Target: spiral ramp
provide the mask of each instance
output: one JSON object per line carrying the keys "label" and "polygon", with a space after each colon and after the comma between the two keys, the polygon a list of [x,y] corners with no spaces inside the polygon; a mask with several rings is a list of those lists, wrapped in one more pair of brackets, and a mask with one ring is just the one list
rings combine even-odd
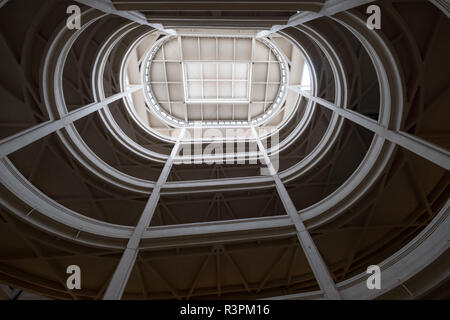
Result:
{"label": "spiral ramp", "polygon": [[[340,1],[251,1],[233,3],[205,1],[198,8],[190,1],[119,1],[9,0],[0,7],[1,44],[0,173],[1,186],[0,233],[0,281],[7,299],[15,289],[37,298],[66,299],[440,299],[449,298],[450,162],[450,77],[449,10],[444,1]],[[211,164],[198,161],[186,163],[180,153],[193,145],[204,152],[211,143],[207,136],[208,129],[217,133],[229,129],[242,132],[245,149],[231,153],[231,161],[219,163],[224,153],[210,153]],[[82,271],[82,289],[68,290],[66,267],[77,264]],[[369,290],[366,285],[368,265],[379,265],[383,284],[380,290]],[[367,28],[367,6],[379,5],[383,22],[379,31]],[[69,29],[67,7],[75,5],[81,9],[81,28]],[[276,170],[263,174],[260,168],[275,166]],[[231,136],[232,146],[242,137]]]}

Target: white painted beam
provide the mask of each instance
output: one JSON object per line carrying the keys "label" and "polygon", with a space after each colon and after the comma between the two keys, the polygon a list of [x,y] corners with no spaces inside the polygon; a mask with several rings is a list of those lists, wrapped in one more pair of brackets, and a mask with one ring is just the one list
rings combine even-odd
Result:
{"label": "white painted beam", "polygon": [[80,119],[107,106],[110,103],[122,98],[131,93],[143,88],[142,84],[137,86],[131,86],[130,89],[125,92],[119,93],[107,98],[102,101],[84,106],[66,114],[61,119],[48,121],[40,124],[1,140],[0,141],[0,159],[36,141]]}
{"label": "white painted beam", "polygon": [[375,121],[351,110],[340,107],[333,103],[321,98],[316,97],[302,90],[297,86],[291,86],[288,88],[309,99],[329,109],[343,117],[373,132],[381,137],[386,139],[416,154],[423,158],[428,160],[445,169],[450,171],[450,152],[438,146],[417,137],[401,131],[394,131],[382,126]]}
{"label": "white painted beam", "polygon": [[263,154],[266,165],[276,184],[276,188],[285,209],[296,228],[299,241],[307,258],[313,273],[318,283],[326,298],[336,300],[341,299],[340,295],[326,265],[306,228],[301,219],[284,185],[281,181],[273,166],[264,146],[259,138],[257,133],[254,127],[251,128],[258,145],[259,150]]}
{"label": "white painted beam", "polygon": [[450,2],[447,0],[430,0],[431,4],[432,3],[444,13],[447,17],[448,18],[450,18]]}
{"label": "white painted beam", "polygon": [[137,11],[124,11],[116,10],[113,4],[110,0],[98,0],[94,1],[90,0],[74,0],[77,2],[91,7],[101,11],[109,14],[113,14],[119,16],[142,25],[147,25],[160,31],[166,33],[170,35],[177,35],[176,31],[172,29],[165,29],[163,25],[159,23],[149,23],[146,18],[143,14]]}
{"label": "white painted beam", "polygon": [[165,164],[152,192],[150,197],[136,226],[118,265],[110,282],[103,298],[103,300],[118,300],[121,298],[135,263],[139,249],[139,244],[143,235],[150,223],[153,216],[160,197],[160,192],[161,188],[166,181],[172,167],[174,158],[179,150],[180,142],[185,133],[185,128],[182,128],[179,136],[166,163]]}
{"label": "white painted beam", "polygon": [[250,100],[242,100],[224,99],[194,99],[190,100],[186,100],[186,103],[189,104],[232,104],[249,104],[250,102]]}
{"label": "white painted beam", "polygon": [[329,0],[325,2],[322,8],[319,12],[312,12],[308,11],[302,12],[292,16],[285,25],[274,25],[270,30],[266,30],[262,31],[257,34],[256,38],[266,37],[273,33],[277,32],[286,28],[293,27],[316,19],[325,16],[330,16],[340,12],[348,10],[374,1],[375,0]]}

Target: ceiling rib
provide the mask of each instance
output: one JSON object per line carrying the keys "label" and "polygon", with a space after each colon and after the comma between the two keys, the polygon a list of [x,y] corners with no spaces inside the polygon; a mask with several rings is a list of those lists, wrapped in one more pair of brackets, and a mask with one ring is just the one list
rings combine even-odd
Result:
{"label": "ceiling rib", "polygon": [[76,0],[76,2],[83,4],[101,11],[109,14],[113,14],[124,18],[142,25],[147,25],[160,31],[172,35],[176,35],[176,31],[172,29],[165,29],[163,25],[159,23],[149,23],[146,18],[142,13],[134,11],[125,11],[117,10],[111,0],[98,0],[94,1],[90,0]]}
{"label": "ceiling rib", "polygon": [[303,11],[298,13],[290,18],[287,24],[283,25],[275,25],[269,30],[264,30],[258,33],[257,36],[259,38],[266,37],[273,33],[280,31],[286,28],[293,27],[316,19],[325,16],[330,16],[340,12],[348,10],[374,1],[375,0],[327,0],[319,12],[313,12]]}

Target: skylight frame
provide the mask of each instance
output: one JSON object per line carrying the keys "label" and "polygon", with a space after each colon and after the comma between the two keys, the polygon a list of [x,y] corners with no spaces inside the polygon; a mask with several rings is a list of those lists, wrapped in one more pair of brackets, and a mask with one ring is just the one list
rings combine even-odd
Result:
{"label": "skylight frame", "polygon": [[[248,62],[240,61],[219,61],[182,61],[182,70],[184,77],[184,85],[186,89],[185,93],[185,103],[217,103],[221,104],[242,103],[250,103],[251,100],[249,87],[251,86],[252,80],[250,72],[252,62],[250,59]],[[190,97],[190,85],[194,83],[201,83],[202,89],[202,97]],[[189,71],[189,66],[192,66],[198,63],[201,67],[200,78],[190,78]],[[219,75],[219,71],[220,65],[229,65],[231,70],[231,78],[221,78]],[[220,95],[221,83],[231,83],[231,97],[223,97]],[[204,92],[206,83],[215,84],[216,97],[208,97]],[[206,65],[213,65],[215,70],[215,79],[206,79],[204,69]],[[246,65],[245,71],[246,75],[244,79],[235,79],[236,67],[238,65]],[[241,84],[242,82],[245,86],[245,96],[243,97],[236,96],[236,84]]]}
{"label": "skylight frame", "polygon": [[[270,120],[285,103],[289,75],[287,62],[284,56],[274,43],[270,39],[260,38],[257,39],[252,36],[236,37],[233,35],[194,35],[196,38],[215,38],[224,37],[233,39],[233,47],[235,48],[235,40],[241,38],[250,38],[252,42],[250,68],[247,68],[249,80],[247,88],[249,97],[251,98],[253,61],[255,40],[263,43],[276,58],[280,69],[280,79],[278,91],[272,104],[261,114],[256,118],[250,119],[250,105],[248,109],[249,114],[247,120],[204,120],[202,114],[202,120],[190,120],[187,116],[187,105],[186,100],[183,102],[185,106],[185,119],[175,117],[169,112],[165,112],[163,107],[159,103],[152,91],[152,86],[150,82],[151,67],[154,57],[165,43],[177,37],[180,50],[180,64],[190,60],[184,59],[181,36],[166,36],[156,42],[149,50],[145,56],[141,68],[141,75],[144,86],[144,95],[147,106],[159,119],[173,127],[180,127],[184,126],[189,127],[241,127],[258,126]],[[183,78],[183,90],[186,97],[186,80]],[[233,61],[237,61],[235,58],[235,49],[233,51]],[[215,63],[223,62],[216,58]],[[229,105],[233,101],[225,100]],[[267,68],[271,68],[269,60]],[[219,101],[209,101],[212,103],[216,103]],[[233,103],[245,103],[237,101]],[[182,77],[186,75],[182,72]],[[203,61],[199,58],[198,62]]]}

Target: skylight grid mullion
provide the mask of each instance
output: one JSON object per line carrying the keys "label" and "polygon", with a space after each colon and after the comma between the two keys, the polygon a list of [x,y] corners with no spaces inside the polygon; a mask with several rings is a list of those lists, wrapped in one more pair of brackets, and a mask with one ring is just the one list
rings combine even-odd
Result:
{"label": "skylight grid mullion", "polygon": [[[248,104],[248,101],[246,100],[242,100],[236,99],[232,100],[228,99],[209,99],[201,100],[197,99],[197,100],[194,99],[192,100],[187,101],[188,104],[202,104],[200,103],[207,104],[234,104]],[[262,103],[262,101],[259,101],[259,103]],[[160,101],[163,102],[165,101]]]}
{"label": "skylight grid mullion", "polygon": [[[218,39],[216,36],[215,41],[215,55],[216,61],[215,65],[216,69],[216,98],[218,101],[219,97],[219,70],[218,57],[219,59],[218,50]],[[218,104],[216,105],[217,115],[217,120],[218,118],[219,111],[218,108]]]}
{"label": "skylight grid mullion", "polygon": [[[261,40],[268,47],[265,56],[258,57],[267,62],[260,63],[255,61],[257,57],[258,39],[250,37],[241,45],[240,40],[233,37],[224,42],[224,52],[220,51],[222,43],[220,39],[214,36],[204,42],[202,37],[197,37],[188,41],[182,37],[177,38],[180,52],[180,59],[176,61],[181,64],[182,78],[184,94],[184,101],[185,121],[190,122],[190,108],[188,104],[200,106],[201,121],[218,119],[223,116],[229,119],[231,110],[233,122],[243,117],[247,121],[230,124],[247,124],[251,119],[253,109],[251,103],[262,103],[264,112],[268,111],[269,103],[275,103],[267,91],[284,82],[275,79],[273,74],[274,70],[270,70],[273,63],[283,63],[275,59],[276,53],[271,45]],[[169,52],[168,47],[164,47],[161,61],[164,61],[166,91],[167,91],[170,114],[173,108],[179,104],[181,97],[176,101],[172,99],[176,93],[173,89],[182,84],[176,77],[172,80],[172,69],[176,60],[168,59]],[[260,80],[254,84],[260,84],[262,90],[253,86],[252,78]],[[185,122],[179,122],[163,114],[168,120],[179,124]],[[254,98],[264,101],[253,101],[253,95],[257,93],[261,95]],[[265,117],[260,117],[254,121],[260,122]],[[227,60],[220,60],[222,53]],[[154,81],[155,85],[161,84],[161,81]],[[190,60],[184,60],[188,54]],[[212,106],[211,110],[204,108]],[[227,111],[222,114],[222,108]],[[209,58],[209,60],[202,60],[202,58]],[[244,115],[247,110],[247,119]],[[216,116],[212,113],[216,110]],[[263,69],[264,65],[267,69]]]}
{"label": "skylight grid mullion", "polygon": [[186,100],[187,102],[188,95],[187,80],[186,82],[187,77],[186,72],[186,68],[184,62],[184,56],[182,46],[182,36],[178,37],[178,42],[180,53],[180,61],[182,69],[182,73],[183,87],[184,95],[185,117],[185,121],[188,122],[189,120]]}
{"label": "skylight grid mullion", "polygon": [[[206,59],[201,61],[201,62],[206,63],[213,63],[217,62],[224,63],[234,63],[232,62],[241,63],[248,63],[249,61],[248,59],[236,60],[209,60]],[[187,59],[183,61],[189,63],[197,63],[200,61],[198,60],[191,60]],[[270,61],[255,61],[255,63],[267,63]],[[178,60],[167,60],[170,62],[178,62]],[[160,60],[151,60],[154,62],[163,62]]]}
{"label": "skylight grid mullion", "polygon": [[[218,60],[219,62],[218,45],[218,39],[216,36],[215,41],[215,52],[216,64],[215,62],[216,70],[216,98],[218,101],[219,97],[219,89],[220,91],[219,82],[219,65]],[[216,106],[216,119],[218,122],[219,118],[219,103],[217,103]]]}
{"label": "skylight grid mullion", "polygon": [[[204,73],[203,75],[204,70],[203,67],[203,63],[200,63],[200,67],[201,85],[201,95],[202,99],[205,99],[204,94],[204,83],[203,78],[204,80]],[[197,38],[198,48],[198,60],[201,61],[201,52],[200,37]],[[202,112],[202,121],[203,119],[203,104],[201,104]]]}
{"label": "skylight grid mullion", "polygon": [[259,81],[254,81],[256,82],[252,82],[252,84],[270,84],[275,85],[279,85],[283,82],[271,81],[267,82]]}
{"label": "skylight grid mullion", "polygon": [[150,81],[150,84],[166,84],[164,83],[173,84],[183,84],[183,82],[181,81],[166,81],[168,82],[162,81]]}
{"label": "skylight grid mullion", "polygon": [[179,62],[179,60],[173,59],[153,59],[152,62],[156,63],[171,62]]}
{"label": "skylight grid mullion", "polygon": [[[230,80],[228,79],[188,79],[187,82],[200,82],[203,80],[203,82],[229,82]],[[246,79],[235,79],[234,82],[248,82],[248,80]],[[279,84],[279,82],[274,82],[271,84]],[[180,82],[168,82],[171,83],[182,83]],[[265,84],[267,82],[260,82]],[[158,82],[161,83],[167,83],[165,82]],[[159,83],[157,82],[151,82],[154,83]]]}
{"label": "skylight grid mullion", "polygon": [[201,112],[201,119],[203,122],[204,118],[204,113],[203,106],[204,108],[203,103],[200,103],[201,110],[200,108]]}
{"label": "skylight grid mullion", "polygon": [[172,108],[170,100],[170,93],[168,79],[167,71],[165,50],[165,46],[162,46],[162,54],[164,62],[163,61],[164,72],[165,84],[164,86],[166,87],[167,99],[170,102],[168,103],[169,109],[169,113],[172,114]]}
{"label": "skylight grid mullion", "polygon": [[231,87],[231,97],[233,100],[234,96],[234,80],[235,62],[235,38],[233,38],[233,61],[232,70]]}
{"label": "skylight grid mullion", "polygon": [[267,65],[266,73],[266,77],[265,94],[263,107],[263,111],[266,112],[267,97],[268,87],[270,85],[268,85],[270,73],[270,62],[271,58],[272,50],[269,50],[269,54],[268,58],[269,62],[265,65]]}

